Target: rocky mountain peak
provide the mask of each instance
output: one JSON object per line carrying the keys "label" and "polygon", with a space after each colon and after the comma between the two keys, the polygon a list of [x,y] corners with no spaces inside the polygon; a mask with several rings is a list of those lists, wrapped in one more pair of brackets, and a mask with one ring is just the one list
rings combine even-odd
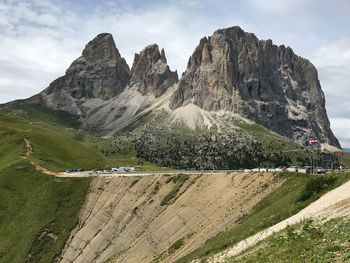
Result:
{"label": "rocky mountain peak", "polygon": [[65,110],[74,114],[84,115],[88,106],[88,100],[93,99],[108,100],[120,94],[126,87],[129,81],[130,75],[130,70],[124,58],[121,57],[111,34],[105,33],[98,35],[86,45],[81,57],[75,60],[67,70],[65,75],[52,82],[41,94],[46,104],[52,108],[57,109]]}
{"label": "rocky mountain peak", "polygon": [[271,40],[259,40],[254,34],[244,32],[239,26],[216,30],[212,36],[202,38],[189,60],[187,68],[179,82],[178,88],[174,93],[170,102],[170,108],[174,110],[180,107],[193,104],[207,111],[217,111],[222,110],[232,112],[260,124],[273,131],[300,142],[311,136],[318,138],[322,141],[340,147],[331,130],[325,108],[324,96],[319,83],[316,69],[309,61],[294,54],[293,50],[289,47],[273,45]]}
{"label": "rocky mountain peak", "polygon": [[113,60],[120,59],[120,55],[115,45],[115,43],[112,35],[108,33],[102,33],[98,35],[85,46],[85,48],[82,53],[82,57],[86,59],[87,61],[108,60]]}
{"label": "rocky mountain peak", "polygon": [[130,86],[138,85],[138,89],[142,94],[151,93],[158,97],[162,95],[168,88],[178,81],[177,71],[172,72],[167,64],[164,48],[159,53],[159,48],[157,44],[153,44],[148,46],[139,53],[135,55],[133,65],[131,71],[131,75]]}
{"label": "rocky mountain peak", "polygon": [[166,60],[164,48],[162,48],[161,51],[161,60],[163,63],[167,63],[167,58]]}

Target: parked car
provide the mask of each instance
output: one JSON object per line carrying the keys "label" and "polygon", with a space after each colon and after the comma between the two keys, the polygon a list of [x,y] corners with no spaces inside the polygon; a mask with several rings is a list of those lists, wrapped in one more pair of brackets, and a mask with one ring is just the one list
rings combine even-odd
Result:
{"label": "parked car", "polygon": [[69,173],[73,172],[72,171],[71,169],[68,169],[64,172]]}
{"label": "parked car", "polygon": [[259,171],[262,172],[267,172],[268,170],[268,168],[261,167],[260,169],[259,167]]}
{"label": "parked car", "polygon": [[291,172],[298,172],[298,167],[296,166],[291,166],[287,168],[286,171]]}
{"label": "parked car", "polygon": [[315,169],[318,175],[319,174],[323,174],[327,171],[322,167],[316,167],[316,169]]}
{"label": "parked car", "polygon": [[252,172],[259,172],[260,170],[260,168],[254,168],[253,167]]}
{"label": "parked car", "polygon": [[305,166],[303,167],[298,169],[298,172],[303,173],[311,173],[312,171],[312,167],[310,166]]}
{"label": "parked car", "polygon": [[283,167],[281,166],[279,166],[274,169],[276,170],[274,171],[279,172],[283,171]]}

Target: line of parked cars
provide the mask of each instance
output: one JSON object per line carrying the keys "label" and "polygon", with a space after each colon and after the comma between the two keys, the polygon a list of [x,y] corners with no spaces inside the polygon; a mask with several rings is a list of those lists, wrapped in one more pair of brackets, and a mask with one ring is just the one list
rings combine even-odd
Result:
{"label": "line of parked cars", "polygon": [[268,172],[266,171],[273,172],[281,172],[285,171],[290,172],[311,173],[323,174],[327,172],[323,167],[314,167],[312,172],[312,166],[306,166],[302,167],[294,166],[287,167],[283,166],[278,166],[280,167],[272,168],[258,167],[250,170],[253,172]]}
{"label": "line of parked cars", "polygon": [[[90,174],[111,174],[116,173],[120,174],[125,173],[131,173],[135,172],[135,169],[136,168],[127,166],[127,167],[112,168],[112,169],[108,170],[104,170],[92,171],[88,173]],[[79,169],[68,169],[64,172],[68,173],[85,172],[85,169],[81,168],[77,168]]]}
{"label": "line of parked cars", "polygon": [[69,173],[79,172],[83,172],[86,170],[82,168],[77,168],[79,169],[68,169],[64,172]]}
{"label": "line of parked cars", "polygon": [[120,174],[127,173],[131,173],[135,172],[135,168],[134,167],[130,167],[128,166],[126,167],[112,168],[111,170],[95,171],[89,173],[92,174],[111,174],[115,173]]}

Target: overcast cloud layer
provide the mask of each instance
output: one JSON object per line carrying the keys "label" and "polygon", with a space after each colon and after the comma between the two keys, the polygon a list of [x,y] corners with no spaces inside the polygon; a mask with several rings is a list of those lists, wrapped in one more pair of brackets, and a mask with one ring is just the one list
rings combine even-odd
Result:
{"label": "overcast cloud layer", "polygon": [[173,69],[177,69],[180,74],[184,71],[189,57],[203,36],[211,35],[216,29],[239,25],[243,30],[255,33],[259,39],[272,39],[275,44],[292,46],[295,53],[308,59],[317,67],[322,87],[326,97],[327,112],[331,122],[331,127],[343,147],[350,147],[350,94],[349,90],[350,54],[350,0],[287,0],[283,1],[267,0],[223,0],[219,1],[201,0],[136,1],[118,0],[91,1],[83,0],[70,1],[64,0],[0,0],[0,103],[31,96],[46,88],[50,82],[63,74],[73,60],[79,57],[86,43],[101,32],[109,32],[113,34],[118,49],[131,67],[134,54],[150,44],[156,43],[165,50],[169,65]]}

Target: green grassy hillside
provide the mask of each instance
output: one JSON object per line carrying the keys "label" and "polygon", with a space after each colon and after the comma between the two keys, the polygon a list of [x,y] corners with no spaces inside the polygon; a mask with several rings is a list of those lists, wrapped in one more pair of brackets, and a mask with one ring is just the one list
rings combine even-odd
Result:
{"label": "green grassy hillside", "polygon": [[[132,147],[127,147],[122,151],[113,153],[114,139],[107,139],[99,138],[82,131],[55,124],[40,122],[29,122],[25,120],[11,117],[6,115],[0,114],[0,133],[3,129],[5,133],[11,131],[17,134],[16,137],[19,143],[23,143],[22,148],[24,148],[24,138],[27,138],[31,143],[34,152],[29,156],[29,160],[37,163],[52,171],[63,171],[70,168],[101,169],[128,165],[135,166],[137,165],[136,153]],[[158,170],[158,167],[149,163],[145,163],[139,168],[143,170]],[[4,156],[10,155],[5,152]],[[11,147],[11,152],[15,149]]]}
{"label": "green grassy hillside", "polygon": [[241,255],[226,261],[228,263],[252,263],[259,262],[263,263],[274,262],[286,263],[293,262],[323,262],[327,263],[340,262],[350,262],[350,248],[349,243],[350,223],[347,218],[337,218],[329,221],[324,224],[310,220],[306,220],[296,225],[288,227],[284,230],[277,233],[246,251]]}
{"label": "green grassy hillside", "polygon": [[59,110],[54,110],[47,107],[38,96],[33,102],[32,99],[22,100],[17,100],[7,104],[0,105],[0,111],[6,114],[33,122],[43,122],[48,123],[65,126],[67,127],[78,128],[80,125],[78,117],[71,114],[65,111]]}
{"label": "green grassy hillside", "polygon": [[[100,150],[110,145],[111,141],[94,137],[81,131],[56,124],[40,122],[29,122],[23,119],[18,119],[0,113],[0,249],[0,262],[52,262],[53,257],[60,251],[72,228],[76,225],[80,208],[85,199],[91,178],[58,178],[36,171],[31,162],[35,162],[52,171],[62,171],[69,168],[101,169],[130,164],[134,164],[137,160],[133,151],[129,149],[117,155],[111,156],[103,154]],[[27,156],[25,138],[29,141],[33,152]],[[148,169],[158,169],[153,164],[146,164],[141,168]]]}
{"label": "green grassy hillside", "polygon": [[[33,143],[34,147],[51,138],[48,130],[44,131],[39,129],[36,133],[34,126],[20,120],[0,115],[0,231],[0,262],[51,262],[54,255],[58,253],[78,219],[77,215],[89,186],[90,178],[76,179],[60,179],[37,172],[32,165],[21,157],[25,155],[26,149],[24,139],[33,137]],[[41,156],[40,147],[36,147],[37,156]],[[43,140],[34,136],[41,135]],[[74,152],[71,157],[76,158]]]}
{"label": "green grassy hillside", "polygon": [[69,178],[59,179],[38,172],[27,162],[21,160],[8,166],[0,171],[0,262],[51,262],[53,258],[61,249],[78,219],[78,213],[83,202],[89,186],[90,178]]}

